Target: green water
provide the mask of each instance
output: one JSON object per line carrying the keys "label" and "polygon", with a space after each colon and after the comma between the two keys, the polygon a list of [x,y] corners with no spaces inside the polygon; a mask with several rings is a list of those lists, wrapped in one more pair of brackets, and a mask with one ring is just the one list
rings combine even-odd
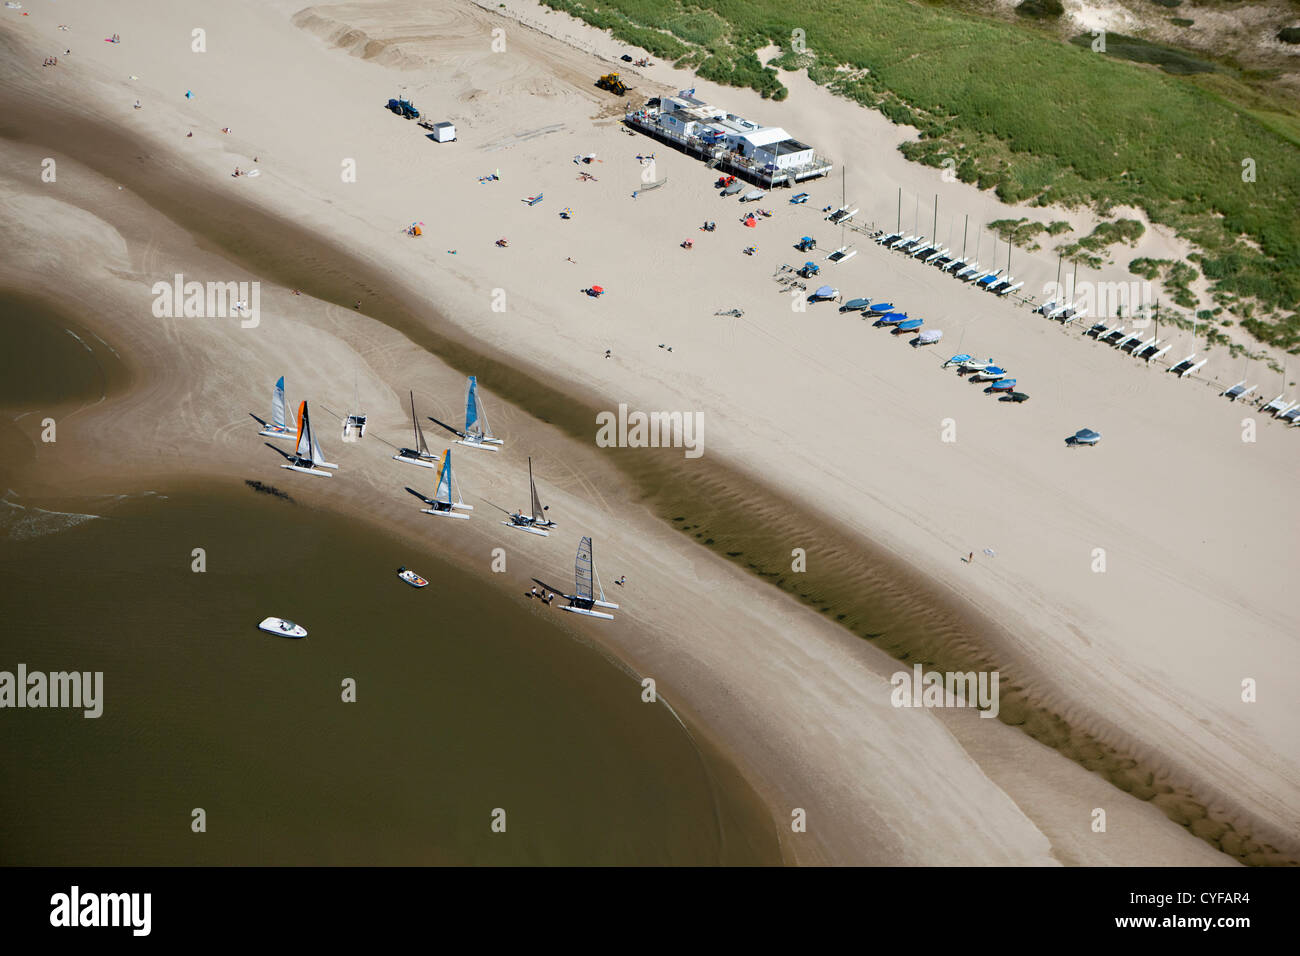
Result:
{"label": "green water", "polygon": [[120,361],[107,345],[98,339],[65,311],[42,299],[11,290],[0,289],[0,339],[5,345],[0,351],[0,407],[25,409],[72,401],[92,403],[124,381],[125,374]]}
{"label": "green water", "polygon": [[[638,681],[549,622],[551,611],[509,600],[464,573],[376,537],[337,517],[239,487],[109,501],[41,502],[45,508],[107,515],[56,532],[68,519],[8,505],[0,509],[1,669],[103,671],[104,713],[96,720],[71,710],[0,709],[0,864],[683,864],[779,862],[772,824],[751,792],[700,751],[666,706],[641,702]],[[270,614],[292,618],[309,629],[310,637],[296,642],[260,633],[256,622]],[[393,570],[408,563],[433,581],[418,591],[398,581]],[[191,832],[192,809],[206,811],[206,833]],[[356,680],[356,703],[341,701],[344,678]],[[206,572],[192,571],[192,549],[205,548]],[[506,832],[490,829],[495,809],[505,810]]]}

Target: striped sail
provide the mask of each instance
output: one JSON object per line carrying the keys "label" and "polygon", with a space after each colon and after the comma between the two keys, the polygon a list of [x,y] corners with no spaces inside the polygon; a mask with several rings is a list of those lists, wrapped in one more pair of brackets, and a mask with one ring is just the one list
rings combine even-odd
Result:
{"label": "striped sail", "polygon": [[298,415],[298,434],[295,452],[297,457],[309,460],[313,459],[313,445],[307,409],[307,403],[304,399],[300,404]]}
{"label": "striped sail", "polygon": [[273,389],[272,406],[272,424],[274,428],[283,431],[294,431],[294,424],[286,419],[286,411],[284,377],[280,376]]}
{"label": "striped sail", "polygon": [[444,452],[437,488],[435,492],[435,501],[450,506],[452,501],[450,449]]}
{"label": "striped sail", "polygon": [[581,539],[578,549],[575,562],[576,596],[588,600],[593,600],[593,560],[592,541],[589,536],[585,536]]}

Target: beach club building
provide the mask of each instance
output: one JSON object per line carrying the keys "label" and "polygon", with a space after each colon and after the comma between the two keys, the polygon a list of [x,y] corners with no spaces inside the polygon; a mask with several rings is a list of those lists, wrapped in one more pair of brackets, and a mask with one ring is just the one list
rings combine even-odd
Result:
{"label": "beach club building", "polygon": [[719,168],[764,186],[787,185],[829,174],[832,167],[829,161],[817,155],[812,147],[793,138],[781,127],[766,127],[698,100],[690,90],[653,100],[644,108],[625,114],[626,125],[705,160],[709,168]]}

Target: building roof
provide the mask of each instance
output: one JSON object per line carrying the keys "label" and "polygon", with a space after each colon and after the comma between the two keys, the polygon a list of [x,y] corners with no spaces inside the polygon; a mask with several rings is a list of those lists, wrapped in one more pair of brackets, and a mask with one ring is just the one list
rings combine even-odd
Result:
{"label": "building roof", "polygon": [[811,147],[803,143],[792,138],[787,138],[778,142],[761,147],[764,151],[776,156],[787,155],[789,154],[810,151]]}
{"label": "building roof", "polygon": [[765,147],[771,144],[789,139],[789,135],[780,127],[761,127],[742,134],[742,138],[751,145],[755,147]]}

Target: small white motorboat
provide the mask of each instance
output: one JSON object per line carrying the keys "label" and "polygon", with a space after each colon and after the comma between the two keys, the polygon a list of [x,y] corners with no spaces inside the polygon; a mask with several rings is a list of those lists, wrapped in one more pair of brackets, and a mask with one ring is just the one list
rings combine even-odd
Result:
{"label": "small white motorboat", "polygon": [[403,566],[397,570],[397,576],[403,581],[416,588],[423,588],[427,586],[429,582],[425,579],[413,571]]}
{"label": "small white motorboat", "polygon": [[303,638],[307,636],[307,630],[300,625],[288,620],[276,617],[268,617],[260,622],[259,628],[265,632],[288,638]]}

